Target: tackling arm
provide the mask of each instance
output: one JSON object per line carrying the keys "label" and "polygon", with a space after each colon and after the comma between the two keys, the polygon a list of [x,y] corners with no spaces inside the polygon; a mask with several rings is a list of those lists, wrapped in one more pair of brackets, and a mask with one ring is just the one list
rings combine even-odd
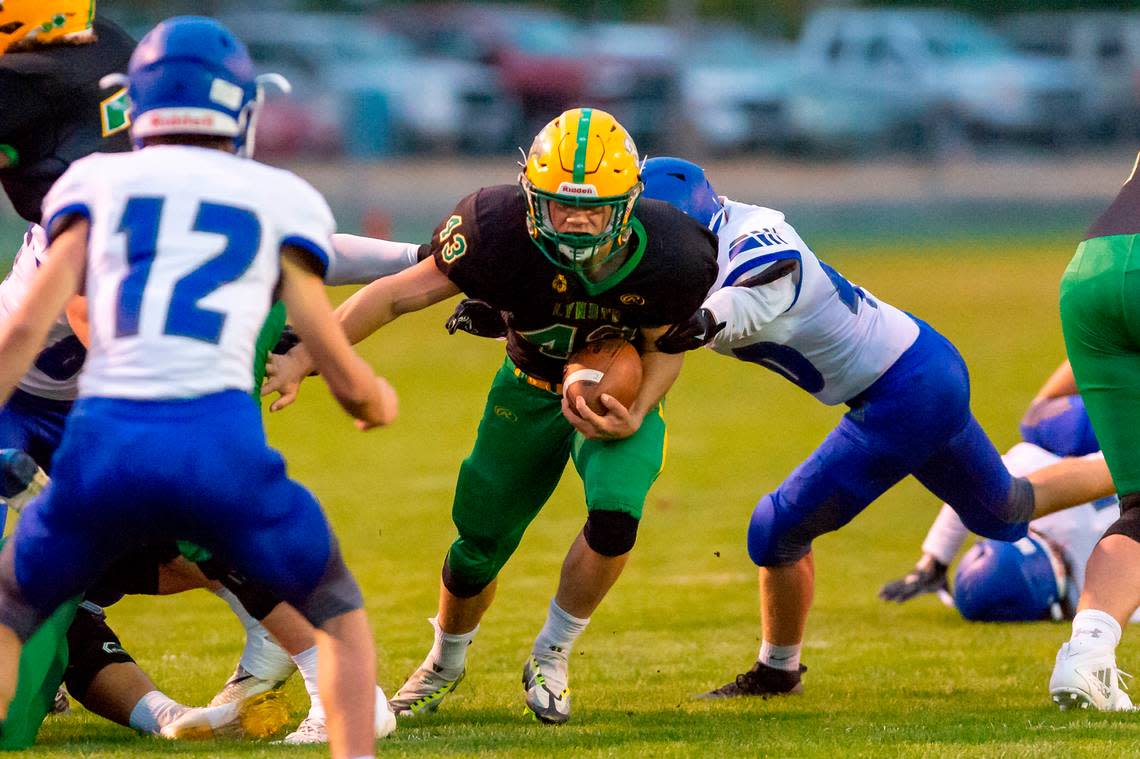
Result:
{"label": "tackling arm", "polygon": [[433,259],[426,259],[414,266],[395,275],[378,280],[356,292],[337,309],[336,313],[346,335],[352,343],[358,342],[401,315],[423,309],[457,294],[461,291],[438,268]]}
{"label": "tackling arm", "polygon": [[741,283],[723,287],[710,295],[694,315],[685,322],[672,327],[655,340],[657,349],[669,353],[679,353],[709,344],[729,343],[751,336],[790,308],[795,298],[795,280],[796,264],[789,262],[778,262]]}
{"label": "tackling arm", "polygon": [[[336,310],[335,314],[349,342],[355,344],[402,314],[421,309],[457,294],[459,290],[436,266],[433,260],[426,259],[418,264],[395,275],[378,280],[356,292]],[[265,396],[275,392],[281,395],[270,406],[271,411],[281,410],[295,401],[301,380],[319,368],[305,343],[305,336],[301,333],[302,341],[283,356],[271,356],[267,371],[267,379],[261,391]],[[292,306],[286,303],[292,319]]]}
{"label": "tackling arm", "polygon": [[6,402],[17,383],[28,370],[45,341],[52,325],[64,310],[69,299],[79,291],[84,280],[86,264],[88,221],[80,217],[72,217],[71,223],[57,235],[49,248],[45,263],[38,271],[21,306],[0,328],[0,403]]}
{"label": "tackling arm", "polygon": [[347,234],[333,234],[332,244],[335,254],[330,261],[330,267],[324,282],[329,285],[366,284],[383,277],[395,274],[415,265],[419,259],[420,245],[372,238]]}
{"label": "tackling arm", "polygon": [[305,343],[314,368],[320,370],[331,391],[345,410],[357,419],[360,427],[366,429],[387,424],[394,420],[397,412],[397,399],[394,391],[387,382],[374,376],[367,363],[354,352],[339,328],[325,294],[322,280],[305,264],[306,258],[303,252],[285,247],[282,258],[282,297],[297,332]]}

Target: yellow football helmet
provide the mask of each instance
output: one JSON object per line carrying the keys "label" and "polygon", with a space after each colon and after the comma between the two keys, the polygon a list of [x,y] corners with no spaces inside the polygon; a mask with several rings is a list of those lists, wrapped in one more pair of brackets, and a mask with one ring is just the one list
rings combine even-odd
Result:
{"label": "yellow football helmet", "polygon": [[0,55],[15,46],[50,43],[63,40],[79,42],[91,37],[91,29],[95,14],[95,0],[0,0]]}
{"label": "yellow football helmet", "polygon": [[[637,150],[629,134],[610,113],[590,108],[576,108],[563,113],[546,125],[534,139],[519,177],[528,205],[528,229],[534,242],[553,263],[559,267],[580,271],[588,264],[595,266],[617,253],[629,239],[633,209],[641,192],[640,165]],[[551,223],[549,209],[550,201],[577,207],[609,207],[610,215],[601,234],[559,233]],[[608,243],[611,249],[599,260],[594,257]],[[558,251],[556,255],[549,250],[551,245]]]}

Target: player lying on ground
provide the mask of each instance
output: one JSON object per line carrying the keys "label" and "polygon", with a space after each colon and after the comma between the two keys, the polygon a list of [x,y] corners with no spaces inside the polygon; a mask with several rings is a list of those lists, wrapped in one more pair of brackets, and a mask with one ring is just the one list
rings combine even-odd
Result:
{"label": "player lying on ground", "polygon": [[[1017,546],[987,540],[979,542],[961,562],[957,573],[970,586],[964,589],[956,579],[952,595],[947,572],[970,533],[949,506],[943,505],[923,542],[922,554],[910,573],[883,586],[878,595],[885,601],[905,602],[921,594],[937,593],[945,603],[956,605],[966,618],[981,621],[1025,621],[1050,618],[1072,618],[1083,581],[1085,565],[1098,538],[1120,514],[1116,497],[1108,497],[1032,521],[1030,528],[1033,547],[1023,541]],[[1002,457],[1011,471],[1021,475],[1054,463],[1062,457],[1098,455],[1099,447],[1083,403],[1076,391],[1071,368],[1067,360],[1053,373],[1031,403],[1020,423],[1021,441]],[[1058,572],[1055,583],[1048,580],[1054,573],[1047,558]]]}
{"label": "player lying on ground", "polygon": [[729,683],[706,694],[713,697],[794,693],[802,690],[800,652],[814,587],[812,539],[846,524],[908,473],[952,506],[971,531],[1006,542],[1025,538],[1029,518],[1109,494],[1112,488],[1103,462],[1071,459],[1020,478],[1012,476],[970,411],[967,367],[953,345],[928,324],[874,297],[815,256],[780,212],[718,197],[699,166],[676,158],[654,158],[644,166],[645,196],[669,201],[718,234],[719,278],[700,310],[657,340],[662,351],[685,351],[709,344],[719,353],[769,368],[829,405],[846,404],[850,409],[822,445],[775,490],[756,505],[748,531],[748,552],[759,569],[762,642],[756,664]]}
{"label": "player lying on ground", "polygon": [[[945,602],[953,604],[965,618],[976,621],[1023,621],[1072,619],[1083,584],[1087,561],[1103,532],[1120,517],[1117,498],[1111,496],[1031,521],[1029,536],[1013,544],[984,539],[971,548],[959,563],[952,591],[947,579],[947,570],[970,534],[950,506],[943,506],[922,544],[922,556],[908,576],[886,584],[878,594],[886,601],[904,602],[925,593],[937,592]],[[1034,404],[1022,425],[1023,442],[1016,444],[1002,458],[1012,473],[1023,476],[1067,456],[1100,455],[1081,399],[1074,394]]]}
{"label": "player lying on ground", "polygon": [[1061,279],[1060,306],[1063,333],[1074,376],[1111,473],[1120,502],[1120,518],[1108,528],[1089,559],[1071,638],[1058,652],[1049,687],[1053,699],[1063,708],[1077,705],[1111,711],[1131,706],[1121,687],[1114,653],[1123,629],[1140,604],[1140,330],[1135,319],[1140,298],[1136,253],[1140,230],[1140,186],[1134,170],[1107,210],[1092,224]]}
{"label": "player lying on ground", "polygon": [[[653,341],[701,301],[715,270],[713,240],[707,231],[664,203],[640,202],[637,151],[627,132],[607,113],[584,107],[558,115],[535,138],[517,185],[486,187],[463,199],[432,235],[432,259],[360,290],[337,310],[346,333],[354,343],[399,316],[464,292],[506,313],[507,359],[493,380],[473,451],[461,466],[452,513],[459,534],[445,558],[433,646],[424,661],[390,701],[396,713],[409,715],[434,710],[464,677],[467,650],[494,595],[498,573],[550,495],[571,458],[583,481],[588,515],[563,564],[558,590],[523,668],[526,706],[543,722],[560,723],[570,718],[568,665],[570,649],[623,568],[633,546],[647,491],[661,468],[666,430],[658,405],[680,371],[680,357],[657,352]],[[571,409],[559,392],[566,359],[590,341],[617,336],[638,342],[644,373],[639,394],[628,409],[610,397],[603,417],[581,403]],[[273,408],[285,406],[311,368],[303,343],[273,369],[265,388],[284,392]],[[509,417],[494,412],[501,406],[513,411]]]}
{"label": "player lying on ground", "polygon": [[233,155],[245,142],[258,89],[245,48],[215,21],[188,17],[165,22],[152,31],[131,56],[129,92],[135,119],[130,133],[144,148],[136,153],[92,156],[73,164],[44,201],[50,250],[21,309],[0,328],[0,397],[6,399],[46,338],[51,324],[82,284],[90,301],[91,349],[80,383],[80,396],[56,458],[54,485],[25,509],[12,539],[0,555],[0,711],[6,714],[15,686],[20,645],[62,601],[89,586],[115,557],[144,542],[190,539],[287,600],[320,630],[321,672],[333,756],[373,755],[374,669],[372,643],[357,586],[340,558],[335,540],[312,494],[285,478],[283,461],[265,445],[256,406],[249,397],[253,344],[278,286],[334,393],[363,429],[386,423],[395,416],[395,394],[354,355],[332,318],[319,276],[326,266],[333,219],[321,197],[294,176]]}

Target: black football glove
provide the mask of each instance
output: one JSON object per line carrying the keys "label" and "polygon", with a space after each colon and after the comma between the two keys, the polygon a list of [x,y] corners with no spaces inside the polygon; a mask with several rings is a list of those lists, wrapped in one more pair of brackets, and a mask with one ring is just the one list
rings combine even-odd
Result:
{"label": "black football glove", "polygon": [[665,353],[674,354],[696,349],[709,343],[725,326],[726,322],[717,322],[712,312],[706,308],[699,308],[687,321],[673,325],[666,333],[657,338],[656,345],[659,350]]}
{"label": "black football glove", "polygon": [[301,342],[300,338],[290,325],[286,325],[283,330],[276,345],[271,349],[271,353],[278,355],[284,355]]}
{"label": "black football glove", "polygon": [[928,566],[916,565],[909,574],[902,578],[885,584],[879,591],[879,598],[885,601],[892,601],[900,603],[907,601],[919,595],[943,591],[950,592],[947,577],[948,566],[934,559]]}
{"label": "black football glove", "polygon": [[504,338],[507,333],[507,326],[501,312],[485,301],[473,299],[465,299],[460,301],[455,310],[445,323],[445,327],[450,335],[459,330],[464,331],[476,336],[492,338]]}

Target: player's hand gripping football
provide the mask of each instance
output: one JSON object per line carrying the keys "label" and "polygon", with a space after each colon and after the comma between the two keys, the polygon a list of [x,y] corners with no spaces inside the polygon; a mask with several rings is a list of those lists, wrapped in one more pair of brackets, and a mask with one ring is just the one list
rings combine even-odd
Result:
{"label": "player's hand gripping football", "polygon": [[606,406],[608,412],[603,416],[590,409],[585,398],[581,396],[576,396],[576,406],[571,406],[565,395],[562,399],[562,413],[575,429],[589,439],[614,440],[631,437],[640,427],[645,415],[628,409],[619,401],[608,394],[604,393],[597,398]]}
{"label": "player's hand gripping football", "polygon": [[665,353],[675,354],[697,349],[709,343],[727,324],[722,321],[718,323],[715,316],[708,308],[700,308],[686,321],[674,325],[656,340],[656,345],[659,350]]}
{"label": "player's hand gripping football", "polygon": [[912,570],[904,577],[885,584],[879,591],[879,598],[885,601],[905,602],[919,595],[928,593],[949,594],[947,574],[948,567],[929,554],[924,554]]}
{"label": "player's hand gripping football", "polygon": [[266,366],[266,376],[261,389],[261,397],[275,393],[279,396],[272,402],[269,408],[271,412],[279,411],[290,405],[296,400],[301,382],[313,371],[313,362],[303,344],[296,343],[283,354],[271,353]]}
{"label": "player's hand gripping football", "polygon": [[474,299],[464,299],[459,302],[451,316],[445,321],[445,327],[450,335],[458,331],[464,331],[476,336],[492,338],[504,338],[507,333],[507,326],[501,312],[485,301]]}

